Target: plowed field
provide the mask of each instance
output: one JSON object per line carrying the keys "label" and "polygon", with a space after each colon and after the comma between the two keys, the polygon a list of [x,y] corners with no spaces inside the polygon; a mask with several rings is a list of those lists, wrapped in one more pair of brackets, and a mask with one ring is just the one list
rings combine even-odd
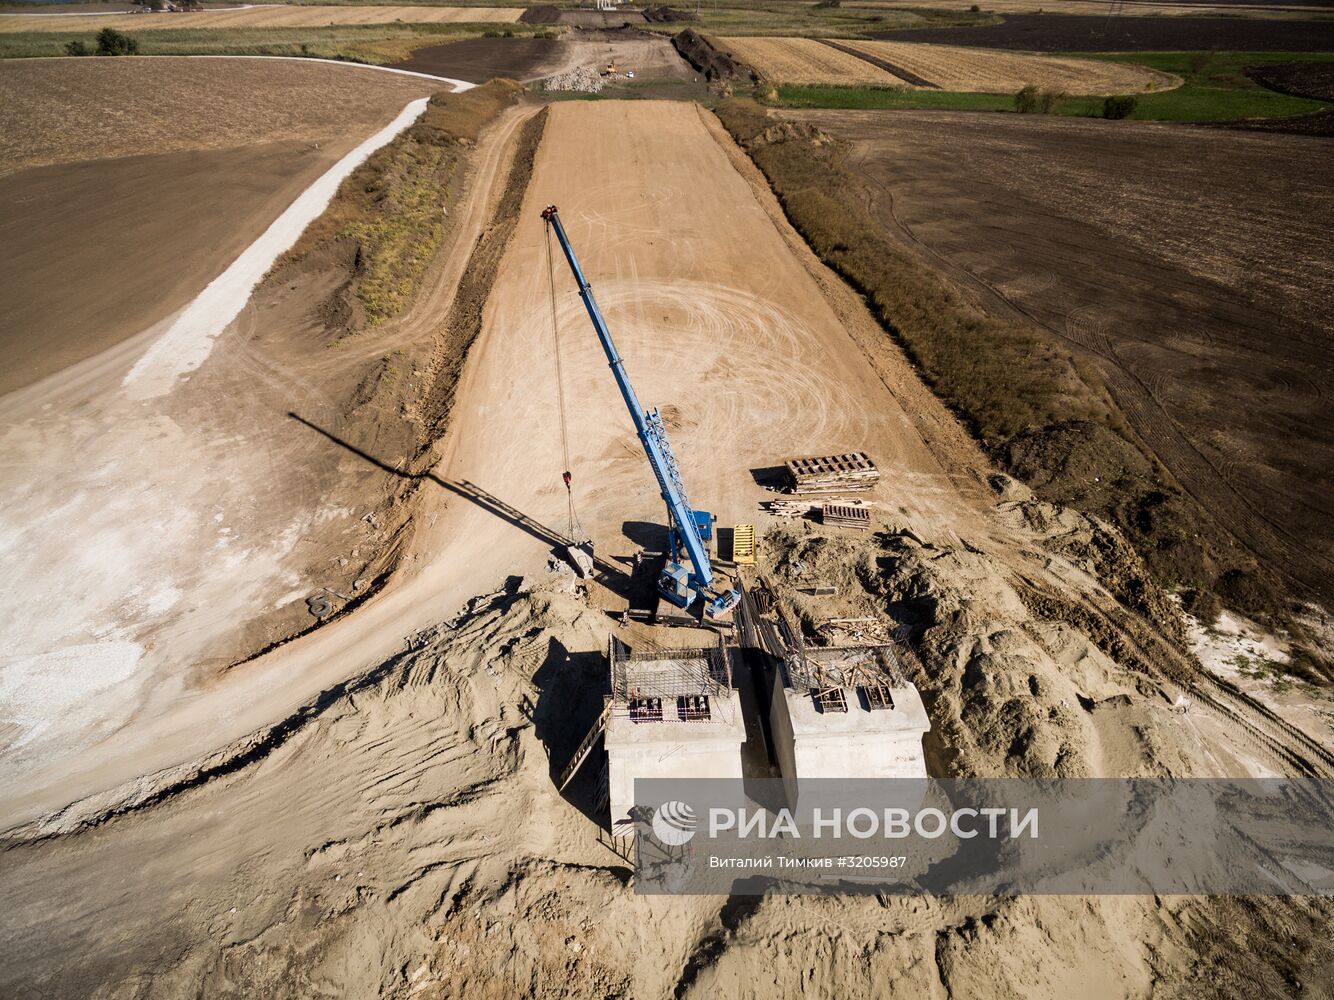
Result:
{"label": "plowed field", "polygon": [[800,84],[830,83],[835,84],[878,84],[888,86],[907,86],[905,81],[858,57],[838,50],[812,39],[795,38],[728,37],[717,39],[718,43],[735,58],[757,70],[765,78],[777,82]]}
{"label": "plowed field", "polygon": [[1176,77],[1130,64],[1005,52],[940,45],[917,44],[908,42],[851,40],[839,43],[871,57],[886,61],[949,92],[1012,93],[1029,84],[1074,95],[1096,95],[1152,92],[1170,89],[1181,82]]}
{"label": "plowed field", "polygon": [[108,26],[125,31],[216,28],[305,27],[395,23],[444,23],[517,22],[522,8],[469,8],[422,6],[305,6],[271,5],[229,10],[206,11],[176,14],[83,16],[76,18],[45,15],[21,15],[0,17],[0,32],[96,30]]}

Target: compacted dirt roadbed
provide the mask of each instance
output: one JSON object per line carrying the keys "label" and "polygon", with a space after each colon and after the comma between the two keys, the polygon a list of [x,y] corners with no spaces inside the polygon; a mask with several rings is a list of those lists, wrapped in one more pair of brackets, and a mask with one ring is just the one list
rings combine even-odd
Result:
{"label": "compacted dirt roadbed", "polygon": [[[695,503],[718,514],[722,525],[753,520],[756,501],[765,496],[749,472],[795,455],[860,449],[874,456],[901,507],[921,529],[948,529],[959,513],[949,475],[914,428],[936,418],[909,417],[865,358],[803,262],[805,246],[782,233],[728,155],[741,156],[708,114],[683,103],[555,104],[528,194],[486,312],[484,329],[461,379],[436,487],[429,488],[411,563],[416,573],[343,618],[210,684],[206,696],[177,703],[168,689],[151,690],[155,711],[102,745],[96,771],[68,784],[59,759],[42,769],[61,790],[45,794],[36,776],[19,787],[28,813],[178,761],[256,729],[320,689],[393,653],[404,635],[444,618],[467,599],[516,574],[540,573],[551,547],[549,534],[532,524],[564,531],[565,506],[557,422],[542,205],[557,202],[645,404],[662,404]],[[557,272],[575,491],[583,523],[603,549],[628,551],[624,533],[656,547],[662,514],[656,488],[570,280]],[[293,424],[329,465],[373,469],[364,459]],[[315,424],[324,420],[318,395],[303,386],[281,402]],[[448,304],[428,296],[420,303],[422,336],[431,337]],[[884,345],[878,329],[855,326],[856,333]],[[227,718],[223,728],[199,727],[200,718]],[[527,528],[500,504],[532,520]]]}

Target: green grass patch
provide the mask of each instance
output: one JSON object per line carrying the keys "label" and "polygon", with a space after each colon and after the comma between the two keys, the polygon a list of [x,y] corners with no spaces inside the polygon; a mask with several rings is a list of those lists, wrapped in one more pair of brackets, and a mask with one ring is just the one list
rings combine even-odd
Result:
{"label": "green grass patch", "polygon": [[[267,55],[329,58],[374,64],[388,64],[406,58],[414,48],[506,30],[517,36],[528,36],[550,28],[538,25],[472,23],[426,24],[388,24],[277,28],[224,28],[158,29],[126,32],[138,42],[140,55]],[[97,30],[61,32],[28,32],[0,33],[0,58],[64,56],[71,41],[80,41],[95,49]]]}
{"label": "green grass patch", "polygon": [[[1140,120],[1206,122],[1293,116],[1313,112],[1326,106],[1324,102],[1281,94],[1263,87],[1248,78],[1243,71],[1246,66],[1297,61],[1304,62],[1334,60],[1334,53],[1209,52],[1146,52],[1142,53],[1070,53],[1071,56],[1136,64],[1182,77],[1184,85],[1171,91],[1137,96],[1137,107],[1129,117]],[[1101,115],[1102,98],[1068,98],[1060,112],[1071,115]]]}
{"label": "green grass patch", "polygon": [[1014,109],[1013,97],[1004,95],[919,91],[889,87],[822,85],[779,85],[777,105],[795,108],[843,109],[918,109],[996,111]]}
{"label": "green grass patch", "polygon": [[[1136,95],[1136,106],[1127,118],[1156,121],[1213,122],[1294,116],[1316,111],[1329,105],[1322,101],[1288,96],[1266,89],[1244,75],[1245,66],[1285,62],[1334,61],[1334,53],[1264,53],[1230,52],[1216,53],[1162,52],[1154,53],[1068,53],[1072,57],[1131,63],[1181,76],[1183,86],[1160,93]],[[1014,95],[980,94],[867,86],[779,85],[776,105],[797,108],[844,109],[912,109],[1014,112]],[[1104,97],[1070,97],[1063,99],[1056,113],[1069,116],[1102,117]]]}

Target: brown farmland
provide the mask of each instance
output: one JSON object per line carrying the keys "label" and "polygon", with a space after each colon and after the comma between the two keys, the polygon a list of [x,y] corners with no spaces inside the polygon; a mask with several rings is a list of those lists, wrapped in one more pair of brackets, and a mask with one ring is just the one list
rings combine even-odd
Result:
{"label": "brown farmland", "polygon": [[1093,122],[940,113],[809,112],[791,114],[850,141],[849,162],[865,180],[867,202],[886,230],[958,279],[990,312],[1007,319],[1034,323],[1093,361],[1134,430],[1234,542],[1297,584],[1295,594],[1329,599],[1334,593],[1334,512],[1326,486],[1334,460],[1334,410],[1327,387],[1334,375],[1329,331],[1334,328],[1334,189],[1328,181],[1326,143],[1299,136],[1264,136],[1163,125],[1108,126]]}
{"label": "brown farmland", "polygon": [[1200,50],[1209,51],[1326,51],[1334,48],[1334,20],[1301,20],[1211,16],[1172,17],[1120,15],[1108,18],[1105,9],[1083,13],[1007,13],[999,24],[898,29],[873,32],[873,38],[1036,52],[1108,52]]}
{"label": "brown farmland", "polygon": [[0,32],[96,30],[109,26],[122,30],[205,29],[210,28],[282,28],[395,23],[465,23],[516,22],[522,13],[522,8],[468,8],[424,6],[324,6],[268,5],[236,9],[208,10],[180,14],[81,16],[72,24],[70,18],[37,14],[0,17]]}
{"label": "brown farmland", "polygon": [[[1329,4],[1241,2],[1178,2],[1174,0],[1131,0],[1130,4],[1122,4],[1113,18],[1129,13],[1161,18],[1192,18],[1202,16],[1225,16],[1233,18],[1278,18],[1307,16],[1332,10]],[[1090,16],[1108,19],[1108,5],[1100,0],[1060,0],[1057,5],[1048,0],[989,0],[980,6],[986,11],[1005,15],[1020,14],[1047,15],[1055,6],[1062,15]],[[860,0],[856,7],[889,10],[906,9],[911,10],[922,6],[917,0]],[[974,7],[973,0],[934,0],[930,6],[936,9],[964,11]]]}
{"label": "brown farmland", "polygon": [[860,57],[824,44],[818,40],[802,38],[725,37],[716,40],[728,55],[753,68],[764,78],[777,82],[800,84],[872,84],[886,86],[909,86],[904,80]]}
{"label": "brown farmland", "polygon": [[[344,67],[293,61],[157,59],[7,61],[0,65],[0,243],[9,265],[0,272],[0,297],[7,305],[0,319],[0,392],[6,392],[70,365],[150,326],[181,308],[264,229],[308,184],[357,143],[393,118],[408,101],[435,90],[429,81]],[[134,99],[145,92],[157,95],[150,103]]]}
{"label": "brown farmland", "polygon": [[1131,64],[992,51],[951,46],[904,42],[851,40],[839,44],[862,56],[883,60],[943,90],[957,92],[1012,93],[1029,84],[1074,95],[1098,95],[1162,91],[1180,85],[1179,78]]}
{"label": "brown farmland", "polygon": [[1161,91],[1181,84],[1175,76],[1124,63],[1001,52],[952,46],[898,42],[847,40],[829,43],[803,38],[726,37],[716,40],[729,55],[752,67],[770,81],[795,84],[876,85],[915,89],[927,87],[956,92],[1013,93],[1029,83],[1073,95],[1096,95]]}

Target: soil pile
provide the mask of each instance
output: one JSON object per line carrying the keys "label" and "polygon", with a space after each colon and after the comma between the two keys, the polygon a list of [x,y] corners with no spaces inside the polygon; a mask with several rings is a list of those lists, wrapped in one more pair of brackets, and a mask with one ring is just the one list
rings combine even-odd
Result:
{"label": "soil pile", "polygon": [[719,80],[750,79],[754,76],[749,68],[718,49],[703,35],[689,28],[672,37],[672,43],[681,56],[710,81]]}
{"label": "soil pile", "polygon": [[694,12],[671,7],[667,5],[650,5],[644,9],[643,14],[646,21],[653,23],[695,22],[700,20],[699,15]]}
{"label": "soil pile", "polygon": [[561,13],[561,8],[553,5],[540,5],[527,8],[519,18],[519,23],[550,25],[560,23]]}
{"label": "soil pile", "polygon": [[[983,993],[1004,998],[1140,994],[1152,986],[1190,992],[1246,983],[1250,996],[1284,997],[1296,982],[1321,982],[1334,966],[1327,901],[1104,898],[641,897],[634,895],[626,861],[599,840],[592,767],[560,798],[553,781],[603,702],[607,620],[563,578],[512,580],[503,590],[472,600],[454,619],[412,637],[402,654],[308,702],[284,721],[207,757],[75,808],[11,838],[5,850],[7,909],[0,921],[0,991],[158,998],[183,995],[299,997],[320,993],[385,997],[554,996],[702,997],[753,990],[824,998]],[[1064,775],[1192,773],[1221,743],[1204,750],[1152,679],[1120,667],[1074,626],[1033,617],[1008,574],[968,546],[923,544],[907,529],[854,538],[799,528],[772,531],[764,538],[765,570],[783,603],[803,622],[853,610],[911,626],[920,660],[915,677],[933,713],[933,769],[945,774]],[[1077,514],[1044,508],[1054,539],[1089,528]],[[816,579],[840,585],[835,598],[809,598],[795,589]]]}

